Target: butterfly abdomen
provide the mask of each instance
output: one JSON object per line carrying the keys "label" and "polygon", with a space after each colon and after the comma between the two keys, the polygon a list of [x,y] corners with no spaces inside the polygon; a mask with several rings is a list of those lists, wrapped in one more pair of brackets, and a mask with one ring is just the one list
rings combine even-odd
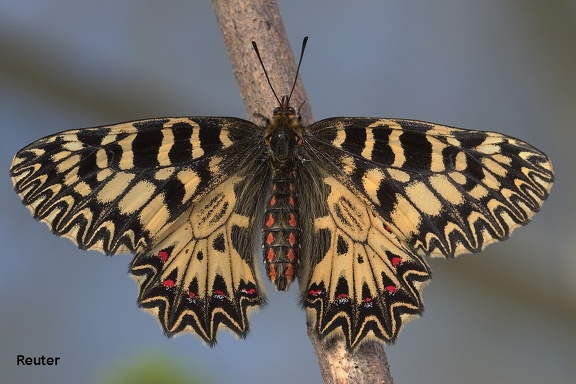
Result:
{"label": "butterfly abdomen", "polygon": [[297,201],[297,197],[294,192],[294,185],[295,179],[293,170],[287,171],[274,171],[271,196],[266,207],[263,222],[263,255],[267,276],[275,285],[277,289],[282,291],[287,290],[290,284],[297,276],[300,252],[300,239],[301,231],[299,225],[299,211]]}
{"label": "butterfly abdomen", "polygon": [[265,141],[267,146],[272,174],[272,188],[268,202],[265,209],[263,220],[263,256],[267,275],[279,291],[285,291],[297,275],[300,255],[300,239],[301,231],[299,223],[299,210],[298,201],[294,186],[297,181],[295,172],[297,147],[301,144],[300,126],[295,118],[293,109],[276,109],[273,122],[266,127]]}

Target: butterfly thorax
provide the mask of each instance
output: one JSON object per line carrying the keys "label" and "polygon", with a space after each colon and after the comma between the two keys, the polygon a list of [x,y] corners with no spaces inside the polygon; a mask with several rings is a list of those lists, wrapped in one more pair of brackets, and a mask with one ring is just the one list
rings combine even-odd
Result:
{"label": "butterfly thorax", "polygon": [[265,143],[268,148],[268,153],[274,160],[283,161],[290,161],[295,159],[297,148],[303,143],[302,128],[300,122],[300,118],[296,113],[293,107],[289,106],[289,102],[286,96],[284,96],[279,107],[274,109],[272,120],[266,125],[264,133]]}
{"label": "butterfly thorax", "polygon": [[285,291],[297,275],[300,251],[300,235],[298,197],[295,191],[296,175],[297,150],[302,142],[302,128],[294,109],[282,103],[281,107],[275,109],[272,121],[265,127],[265,139],[272,176],[270,197],[266,206],[263,221],[263,256],[267,274],[278,290]]}

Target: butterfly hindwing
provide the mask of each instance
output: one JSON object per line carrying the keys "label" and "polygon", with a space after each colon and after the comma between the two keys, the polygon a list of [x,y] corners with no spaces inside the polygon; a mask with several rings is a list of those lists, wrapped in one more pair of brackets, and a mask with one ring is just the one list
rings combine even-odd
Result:
{"label": "butterfly hindwing", "polygon": [[[233,118],[191,117],[137,121],[110,126],[67,131],[41,139],[18,152],[13,162],[11,174],[16,190],[35,218],[44,222],[57,234],[69,238],[81,248],[98,250],[110,254],[129,252],[136,255],[130,270],[140,286],[139,304],[157,315],[165,332],[170,335],[185,330],[195,332],[209,344],[213,345],[220,323],[243,337],[248,330],[247,309],[264,303],[264,297],[256,274],[253,256],[258,245],[253,232],[255,215],[262,204],[254,196],[263,194],[262,142],[259,127],[247,121]],[[252,157],[244,156],[246,149],[252,153]]]}
{"label": "butterfly hindwing", "polygon": [[214,344],[221,323],[243,338],[248,331],[247,310],[264,302],[264,298],[253,258],[253,246],[248,239],[253,239],[254,216],[246,216],[237,212],[236,185],[243,182],[237,175],[227,179],[200,200],[174,223],[164,238],[156,242],[151,250],[138,251],[131,267],[131,272],[139,283],[140,290],[139,299],[140,305],[154,313],[159,319],[166,334],[171,335],[185,331],[196,333],[209,344]]}
{"label": "butterfly hindwing", "polygon": [[373,208],[333,177],[326,177],[324,181],[328,192],[326,197],[327,215],[315,218],[311,260],[318,262],[311,267],[309,279],[301,279],[305,305],[320,337],[343,337],[350,348],[354,348],[366,339],[377,339],[387,342],[395,340],[402,325],[408,318],[421,313],[423,307],[420,296],[421,287],[430,279],[430,272],[425,262],[397,238]]}

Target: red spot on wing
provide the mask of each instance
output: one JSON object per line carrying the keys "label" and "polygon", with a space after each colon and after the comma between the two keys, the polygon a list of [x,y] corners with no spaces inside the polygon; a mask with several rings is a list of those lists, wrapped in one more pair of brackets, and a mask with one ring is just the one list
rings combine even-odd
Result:
{"label": "red spot on wing", "polygon": [[387,292],[392,294],[396,292],[397,290],[396,286],[392,285],[389,285],[385,287],[385,289]]}
{"label": "red spot on wing", "polygon": [[[273,195],[270,200],[269,206],[274,206],[276,203],[276,197]],[[276,185],[274,185],[274,189],[276,189]]]}
{"label": "red spot on wing", "polygon": [[255,292],[257,292],[255,288],[242,288],[241,291],[242,292],[248,295],[253,295],[257,293]]}
{"label": "red spot on wing", "polygon": [[158,252],[158,257],[160,258],[162,263],[166,262],[169,256],[169,253],[167,251],[163,250],[162,250]]}
{"label": "red spot on wing", "polygon": [[322,290],[318,290],[310,289],[308,293],[309,294],[313,296],[318,296],[322,294],[323,292]]}
{"label": "red spot on wing", "polygon": [[372,304],[373,299],[370,297],[366,297],[365,299],[364,297],[363,304],[364,308],[373,308],[373,302]]}
{"label": "red spot on wing", "polygon": [[167,288],[171,288],[175,286],[175,282],[171,279],[167,279],[162,282],[162,285]]}
{"label": "red spot on wing", "polygon": [[337,295],[337,299],[344,299],[348,298],[348,294],[344,293],[341,293]]}
{"label": "red spot on wing", "polygon": [[402,260],[402,258],[398,256],[394,256],[391,260],[393,266],[396,267],[400,264],[401,264]]}
{"label": "red spot on wing", "polygon": [[293,196],[290,196],[289,198],[289,202],[290,206],[294,207],[295,206],[295,202]]}

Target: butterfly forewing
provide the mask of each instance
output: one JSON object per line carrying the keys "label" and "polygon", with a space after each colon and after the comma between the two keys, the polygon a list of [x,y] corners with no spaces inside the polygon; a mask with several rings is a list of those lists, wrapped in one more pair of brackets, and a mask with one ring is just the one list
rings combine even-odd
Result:
{"label": "butterfly forewing", "polygon": [[467,130],[412,120],[361,118],[335,118],[317,122],[310,127],[309,145],[321,148],[314,151],[324,158],[324,164],[331,164],[328,170],[338,179],[356,189],[387,223],[398,234],[414,249],[429,255],[450,257],[460,253],[478,251],[491,242],[504,239],[518,226],[526,224],[547,197],[553,180],[551,163],[544,153],[524,142],[498,133]]}

